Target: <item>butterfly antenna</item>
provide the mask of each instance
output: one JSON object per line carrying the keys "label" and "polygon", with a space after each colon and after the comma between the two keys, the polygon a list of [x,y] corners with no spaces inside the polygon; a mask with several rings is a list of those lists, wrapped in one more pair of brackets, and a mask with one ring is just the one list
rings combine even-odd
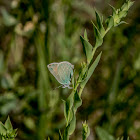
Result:
{"label": "butterfly antenna", "polygon": [[61,85],[57,87],[52,90],[56,90],[58,88],[62,87],[64,85]]}

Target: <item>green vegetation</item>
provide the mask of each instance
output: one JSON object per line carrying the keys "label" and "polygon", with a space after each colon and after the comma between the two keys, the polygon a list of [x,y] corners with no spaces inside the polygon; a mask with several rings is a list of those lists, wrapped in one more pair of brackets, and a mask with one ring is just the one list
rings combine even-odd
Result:
{"label": "green vegetation", "polygon": [[10,121],[9,117],[8,117],[4,125],[1,121],[0,124],[0,139],[3,140],[16,140],[13,138],[15,138],[17,134],[16,135],[17,129],[13,129],[12,125]]}
{"label": "green vegetation", "polygon": [[[129,8],[135,3],[128,0],[127,2],[123,4],[123,6],[119,9],[115,10],[115,8],[111,6],[113,10],[113,15],[107,18],[106,22],[107,26],[106,29],[104,28],[103,21],[103,17],[100,16],[97,11],[95,11],[96,17],[96,22],[97,26],[93,23],[95,39],[96,40],[95,45],[96,46],[93,46],[89,43],[86,31],[85,30],[84,37],[85,38],[81,37],[81,41],[83,45],[84,50],[86,55],[87,61],[87,63],[82,63],[82,66],[78,77],[76,83],[73,79],[73,88],[72,92],[66,100],[65,102],[64,100],[64,113],[66,121],[66,128],[65,128],[63,136],[62,135],[61,140],[69,140],[70,135],[72,135],[75,129],[76,125],[76,112],[78,108],[82,105],[81,95],[84,88],[86,84],[92,75],[99,62],[101,57],[101,53],[97,56],[94,62],[92,64],[92,60],[96,51],[98,47],[102,45],[104,36],[105,36],[108,31],[113,27],[115,27],[121,24],[126,22],[122,22],[121,19],[127,15]],[[84,135],[83,140],[87,140],[85,139],[89,136],[85,136]],[[109,138],[102,138],[107,140]],[[79,91],[78,88],[78,87],[80,87]],[[85,126],[86,125],[82,126],[85,127]],[[85,130],[84,134],[86,132]]]}
{"label": "green vegetation", "polygon": [[[139,75],[140,73],[139,22],[139,6],[140,2],[136,1],[134,5],[132,1],[128,0],[126,2],[111,0],[99,1],[57,0],[27,1],[29,0],[0,0],[0,121],[4,122],[9,115],[7,121],[10,125],[10,129],[6,124],[0,123],[0,133],[1,139],[13,139],[16,135],[16,139],[25,140],[33,139],[42,140],[46,139],[54,140],[61,139],[65,140],[69,139],[77,140],[81,139],[118,140],[126,139],[135,140],[140,140],[140,130],[139,105],[140,81]],[[46,65],[53,62],[60,62],[62,61],[68,61],[75,66],[74,76],[72,80],[73,90],[60,88],[55,90],[52,90],[60,85],[49,72]],[[113,11],[112,15],[108,3],[110,4]],[[98,10],[93,10],[93,7],[96,7]],[[121,19],[125,17],[125,22]],[[122,7],[118,9],[113,7]],[[121,24],[127,22],[129,24]]]}

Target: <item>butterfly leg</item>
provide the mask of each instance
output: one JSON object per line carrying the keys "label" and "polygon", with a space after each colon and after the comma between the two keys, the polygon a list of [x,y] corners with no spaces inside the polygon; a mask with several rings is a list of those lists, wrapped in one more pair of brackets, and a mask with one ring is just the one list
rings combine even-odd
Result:
{"label": "butterfly leg", "polygon": [[73,89],[73,87],[71,87],[68,85],[63,85],[62,88],[64,88],[68,87],[69,89]]}
{"label": "butterfly leg", "polygon": [[66,88],[68,86],[64,85],[63,84],[62,88]]}
{"label": "butterfly leg", "polygon": [[69,86],[69,85],[67,86],[69,89],[73,89],[74,88]]}

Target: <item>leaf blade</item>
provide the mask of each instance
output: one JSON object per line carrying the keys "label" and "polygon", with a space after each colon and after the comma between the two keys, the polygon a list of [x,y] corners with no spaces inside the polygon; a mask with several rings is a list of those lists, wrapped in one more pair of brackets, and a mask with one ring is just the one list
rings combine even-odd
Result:
{"label": "leaf blade", "polygon": [[85,85],[86,84],[93,73],[98,64],[101,57],[102,51],[96,58],[92,65],[90,67],[88,71],[87,78],[86,76],[85,82],[84,80],[81,84],[81,87],[84,87]]}
{"label": "leaf blade", "polygon": [[5,126],[7,130],[13,130],[13,127],[10,120],[9,115],[5,123]]}
{"label": "leaf blade", "polygon": [[92,58],[92,51],[93,47],[86,39],[81,36],[80,37],[83,47],[83,49],[87,58],[87,61],[89,64]]}

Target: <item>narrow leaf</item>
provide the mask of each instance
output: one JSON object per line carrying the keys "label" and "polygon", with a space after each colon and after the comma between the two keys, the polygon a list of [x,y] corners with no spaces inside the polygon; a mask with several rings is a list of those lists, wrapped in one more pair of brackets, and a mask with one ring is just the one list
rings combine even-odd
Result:
{"label": "narrow leaf", "polygon": [[128,10],[135,2],[136,1],[131,1],[129,0],[128,3]]}
{"label": "narrow leaf", "polygon": [[109,4],[109,5],[112,9],[113,11],[113,15],[117,14],[116,13],[116,10],[113,6]]}
{"label": "narrow leaf", "polygon": [[75,114],[73,108],[72,111],[73,115],[72,119],[69,124],[70,124],[68,130],[68,135],[70,135],[74,132],[76,125],[76,119]]}
{"label": "narrow leaf", "polygon": [[84,38],[87,42],[88,40],[86,28],[84,34]]}
{"label": "narrow leaf", "polygon": [[107,26],[107,30],[108,30],[112,27],[114,26],[114,20],[112,16],[109,16],[106,21]]}
{"label": "narrow leaf", "polygon": [[0,134],[1,134],[5,135],[7,131],[7,130],[3,124],[4,123],[0,122]]}
{"label": "narrow leaf", "polygon": [[77,108],[81,106],[82,105],[82,101],[78,93],[77,94],[77,90],[74,95],[74,112],[76,112]]}
{"label": "narrow leaf", "polygon": [[85,82],[84,80],[81,84],[81,87],[84,87],[85,85],[86,84],[93,73],[99,62],[102,52],[96,57],[96,58],[92,65],[90,67],[88,71],[87,78],[86,76]]}
{"label": "narrow leaf", "polygon": [[100,33],[98,29],[93,22],[92,22],[94,29],[94,33],[96,41],[95,47],[98,47],[102,45],[103,41],[103,40]]}
{"label": "narrow leaf", "polygon": [[5,128],[8,130],[13,130],[13,129],[9,116],[8,117],[5,123]]}
{"label": "narrow leaf", "polygon": [[102,20],[98,12],[95,10],[96,17],[97,25],[99,31],[102,37],[103,37],[105,33],[105,29],[104,29],[102,21],[103,19]]}
{"label": "narrow leaf", "polygon": [[17,129],[16,129],[12,130],[12,132],[10,134],[11,137],[14,138],[17,136]]}
{"label": "narrow leaf", "polygon": [[73,100],[74,96],[74,93],[71,93],[69,97],[68,97],[66,101],[63,100],[64,104],[64,115],[66,119],[67,123],[67,126],[68,124],[71,119],[71,107],[72,109],[74,98]]}
{"label": "narrow leaf", "polygon": [[92,58],[92,50],[93,48],[91,44],[85,39],[81,36],[80,37],[83,47],[83,49],[85,53],[87,58],[87,61],[89,64]]}
{"label": "narrow leaf", "polygon": [[65,100],[62,100],[64,104],[64,114],[66,121],[67,125],[68,124],[68,120],[69,108],[68,103],[67,105]]}
{"label": "narrow leaf", "polygon": [[127,22],[123,21],[120,22],[120,23],[115,26],[118,26],[122,24],[129,24]]}

